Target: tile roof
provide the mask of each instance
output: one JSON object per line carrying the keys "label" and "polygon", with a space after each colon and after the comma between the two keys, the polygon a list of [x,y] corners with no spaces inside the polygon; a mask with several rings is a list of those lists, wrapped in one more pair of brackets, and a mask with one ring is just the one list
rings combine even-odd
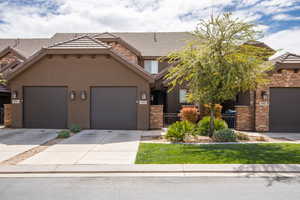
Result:
{"label": "tile roof", "polygon": [[2,51],[9,46],[17,51],[22,55],[27,58],[29,57],[39,50],[43,47],[49,46],[51,44],[51,40],[49,39],[31,38],[33,39],[0,39],[0,51]]}
{"label": "tile roof", "polygon": [[[132,46],[140,51],[142,56],[166,56],[171,52],[175,50],[179,50],[185,46],[186,42],[193,39],[193,35],[188,32],[111,32],[109,34],[120,38]],[[57,33],[51,38],[54,40],[62,41],[83,35],[88,33]],[[99,36],[100,33],[89,33],[87,34],[92,37]],[[107,33],[106,32],[106,36],[109,37]]]}
{"label": "tile roof", "polygon": [[192,34],[188,32],[108,32],[97,33],[58,33],[54,34],[51,38],[42,38],[20,39],[15,38],[5,39],[0,39],[0,52],[8,46],[10,46],[15,49],[27,58],[29,57],[42,48],[46,47],[69,40],[83,36],[88,36],[92,38],[98,37],[106,39],[120,38],[129,44],[140,52],[142,56],[149,57],[155,57],[166,56],[171,52],[175,50],[179,50],[184,47],[186,43],[195,38]]}
{"label": "tile roof", "polygon": [[95,38],[99,37],[100,38],[109,38],[107,39],[113,38],[117,38],[119,37],[113,34],[108,32],[103,32],[105,33],[96,34],[91,37]]}
{"label": "tile roof", "polygon": [[76,38],[54,44],[46,48],[51,49],[96,49],[106,49],[111,47],[100,41],[94,39],[86,35],[84,35]]}
{"label": "tile roof", "polygon": [[82,36],[86,35],[92,37],[97,36],[97,37],[101,36],[103,38],[113,38],[117,37],[122,39],[136,49],[140,51],[142,56],[165,56],[172,51],[181,49],[185,44],[185,43],[193,38],[192,34],[185,32],[116,32],[108,33],[57,33],[50,38],[42,38],[20,39],[15,38],[5,39],[0,39],[0,52],[8,46],[10,46],[14,48],[27,58],[29,57],[42,48],[58,43],[73,39]]}
{"label": "tile roof", "polygon": [[291,53],[287,52],[283,54],[282,55],[275,58],[269,61],[276,63],[300,63],[300,55],[298,55]]}

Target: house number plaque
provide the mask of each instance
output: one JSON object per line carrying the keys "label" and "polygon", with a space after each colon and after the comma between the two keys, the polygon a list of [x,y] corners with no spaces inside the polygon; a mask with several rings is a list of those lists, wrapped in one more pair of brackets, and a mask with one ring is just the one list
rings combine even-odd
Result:
{"label": "house number plaque", "polygon": [[141,100],[140,99],[139,104],[144,105],[145,105],[147,104],[147,100]]}
{"label": "house number plaque", "polygon": [[20,104],[21,102],[21,100],[19,99],[12,99],[12,104]]}
{"label": "house number plaque", "polygon": [[268,104],[268,102],[260,102],[259,105],[262,106],[267,106]]}

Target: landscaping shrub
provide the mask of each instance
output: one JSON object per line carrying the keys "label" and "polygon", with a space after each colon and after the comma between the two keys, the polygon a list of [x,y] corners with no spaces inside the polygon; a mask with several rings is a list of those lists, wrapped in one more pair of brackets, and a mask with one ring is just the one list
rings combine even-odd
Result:
{"label": "landscaping shrub", "polygon": [[[215,116],[216,118],[221,119],[222,117],[222,105],[218,104],[216,104],[215,107]],[[205,116],[210,116],[210,108],[209,104],[204,104],[203,107],[203,113],[201,113]]]}
{"label": "landscaping shrub", "polygon": [[[210,117],[206,116],[206,117],[199,121],[195,130],[194,133],[198,135],[207,136],[209,135],[210,123]],[[219,130],[228,128],[228,126],[226,122],[224,120],[220,119],[215,119],[214,122],[214,130],[217,131]]]}
{"label": "landscaping shrub", "polygon": [[165,136],[168,140],[176,142],[180,142],[184,141],[185,136],[189,134],[191,134],[195,127],[196,126],[192,123],[188,121],[178,121],[169,126],[167,132]]}
{"label": "landscaping shrub", "polygon": [[180,110],[180,114],[179,114],[182,121],[186,121],[184,120],[194,123],[196,123],[198,120],[199,113],[197,108],[195,107],[184,107]]}
{"label": "landscaping shrub", "polygon": [[66,138],[70,137],[70,131],[66,130],[63,130],[59,132],[57,138]]}
{"label": "landscaping shrub", "polygon": [[74,124],[70,126],[70,131],[73,133],[77,133],[81,131],[81,127],[79,125],[75,124]]}
{"label": "landscaping shrub", "polygon": [[228,129],[224,129],[220,130],[214,132],[213,136],[213,140],[217,142],[235,142],[236,140],[236,135],[233,130],[226,128]]}

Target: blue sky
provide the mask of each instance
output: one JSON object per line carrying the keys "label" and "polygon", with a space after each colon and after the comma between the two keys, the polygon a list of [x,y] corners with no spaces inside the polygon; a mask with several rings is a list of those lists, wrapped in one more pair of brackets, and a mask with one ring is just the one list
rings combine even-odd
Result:
{"label": "blue sky", "polygon": [[116,31],[190,31],[194,29],[199,19],[206,18],[212,13],[220,13],[228,11],[232,12],[236,16],[257,23],[260,30],[264,31],[265,36],[262,40],[274,48],[300,53],[300,0],[29,0],[0,0],[0,38],[23,37],[50,37],[56,32],[93,32]]}

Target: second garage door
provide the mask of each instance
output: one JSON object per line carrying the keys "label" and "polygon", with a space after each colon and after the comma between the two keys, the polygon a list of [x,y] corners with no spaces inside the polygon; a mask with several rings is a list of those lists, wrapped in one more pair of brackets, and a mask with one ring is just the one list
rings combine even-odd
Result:
{"label": "second garage door", "polygon": [[270,109],[269,113],[270,121],[269,127],[270,125],[270,131],[295,132],[300,132],[300,119],[299,115],[300,111],[300,88],[270,88]]}
{"label": "second garage door", "polygon": [[137,94],[136,87],[91,87],[91,128],[98,129],[131,130],[137,129],[137,104],[136,106]]}
{"label": "second garage door", "polygon": [[24,125],[25,128],[55,128],[53,129],[67,128],[67,87],[24,87],[24,105],[23,109]]}

